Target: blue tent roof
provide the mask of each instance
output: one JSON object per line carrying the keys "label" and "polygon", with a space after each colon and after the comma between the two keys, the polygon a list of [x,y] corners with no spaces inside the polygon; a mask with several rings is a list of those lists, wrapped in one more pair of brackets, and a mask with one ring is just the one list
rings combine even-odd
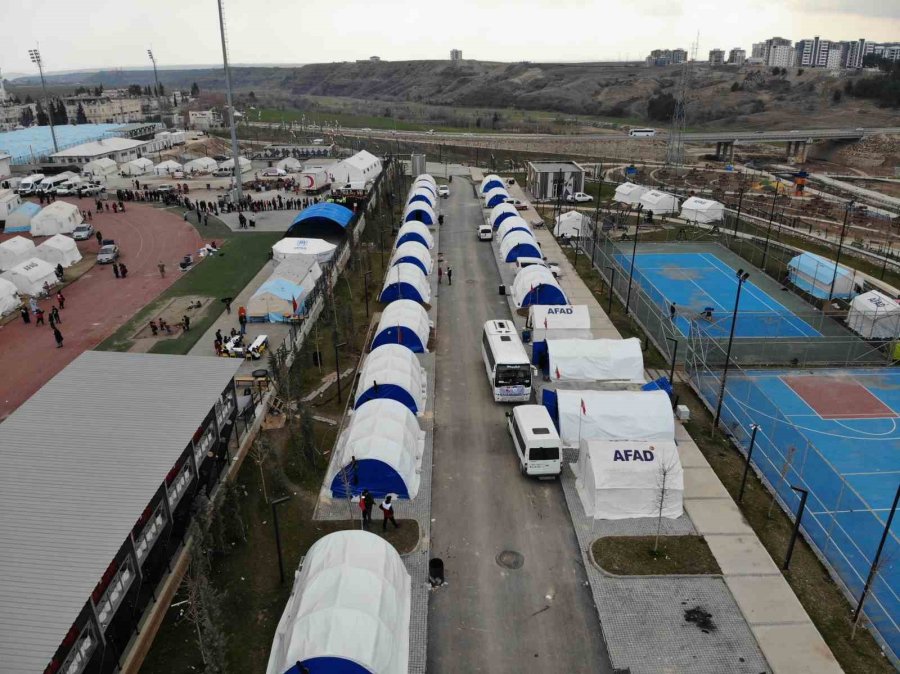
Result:
{"label": "blue tent roof", "polygon": [[358,409],[368,401],[380,399],[389,399],[397,401],[403,404],[415,414],[419,412],[418,405],[413,395],[405,388],[398,384],[375,384],[359,394],[354,405],[354,409]]}
{"label": "blue tent roof", "polygon": [[481,194],[486,194],[492,189],[499,187],[501,188],[504,187],[503,182],[497,179],[493,179],[484,184],[481,189]]}
{"label": "blue tent roof", "polygon": [[337,233],[342,235],[353,219],[353,211],[339,204],[325,202],[310,206],[299,213],[287,231],[284,237],[303,237],[320,238],[324,235]]}
{"label": "blue tent roof", "polygon": [[[432,218],[431,213],[424,209],[419,207],[417,202],[412,202],[408,205],[413,207],[405,214],[404,222],[418,221],[426,225],[432,225],[436,224]],[[423,202],[431,208],[431,205],[427,202]]]}
{"label": "blue tent roof", "polygon": [[516,217],[515,213],[508,212],[504,212],[499,215],[494,222],[494,230],[498,229],[500,225],[505,220],[510,217]]}
{"label": "blue tent roof", "polygon": [[[364,488],[369,490],[375,498],[383,498],[389,494],[394,494],[401,498],[409,499],[409,490],[403,477],[390,465],[383,461],[375,459],[360,459],[355,463],[356,469],[348,477],[350,495],[359,495]],[[339,470],[331,482],[331,490],[334,498],[343,498],[347,496],[347,486],[344,482],[344,474]]]}
{"label": "blue tent roof", "polygon": [[522,307],[528,307],[532,305],[566,305],[568,301],[563,292],[555,286],[541,283],[531,288],[527,294],[523,297],[522,303]]}
{"label": "blue tent roof", "polygon": [[505,262],[515,262],[520,257],[543,258],[542,254],[539,248],[535,244],[529,243],[521,243],[512,247],[509,251],[506,258]]}
{"label": "blue tent roof", "polygon": [[509,198],[509,194],[495,194],[487,203],[487,207],[492,208],[505,201],[505,199]]}
{"label": "blue tent roof", "polygon": [[379,301],[386,304],[401,299],[410,299],[424,304],[425,300],[422,296],[418,289],[411,284],[403,281],[392,283],[383,288],[381,295],[379,297]]}
{"label": "blue tent roof", "polygon": [[396,247],[398,247],[404,243],[412,241],[420,243],[427,247],[428,243],[425,238],[421,233],[417,232],[407,232],[397,239]]}

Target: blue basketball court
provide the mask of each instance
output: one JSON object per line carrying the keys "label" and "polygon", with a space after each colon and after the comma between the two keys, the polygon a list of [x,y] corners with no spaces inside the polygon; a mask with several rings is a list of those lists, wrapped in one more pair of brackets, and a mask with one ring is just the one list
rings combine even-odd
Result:
{"label": "blue basketball court", "polygon": [[[675,327],[685,336],[689,335],[691,319],[698,318],[704,322],[708,335],[727,337],[730,331],[737,286],[736,270],[712,253],[638,253],[635,258],[634,280],[667,314],[672,303],[676,305]],[[752,276],[743,286],[735,335],[739,337],[820,337],[820,333],[786,306],[755,284]],[[627,272],[631,263],[631,256],[619,253],[616,259]]]}

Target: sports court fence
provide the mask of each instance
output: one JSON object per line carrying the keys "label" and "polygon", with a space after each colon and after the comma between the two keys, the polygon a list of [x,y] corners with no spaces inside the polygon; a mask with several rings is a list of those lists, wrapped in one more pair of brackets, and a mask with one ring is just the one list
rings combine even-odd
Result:
{"label": "sports court fence", "polygon": [[[803,517],[801,531],[854,606],[859,599],[872,565],[896,485],[889,495],[868,493],[864,495],[831,463],[815,443],[822,433],[810,433],[785,415],[783,408],[759,383],[767,377],[778,377],[783,371],[747,371],[732,359],[722,397],[721,426],[746,457],[749,450],[754,426],[758,426],[752,453],[752,465],[785,511],[794,518],[801,497],[792,487],[808,489],[809,497]],[[864,609],[864,615],[896,665],[900,651],[900,596],[900,539],[891,531]],[[690,383],[710,411],[714,412],[719,401],[725,357],[722,341],[705,337],[702,326],[694,326],[688,341],[685,365]],[[848,429],[847,451],[864,453],[859,439]],[[865,470],[865,457],[861,460],[861,470]],[[867,442],[880,442],[877,437]]]}

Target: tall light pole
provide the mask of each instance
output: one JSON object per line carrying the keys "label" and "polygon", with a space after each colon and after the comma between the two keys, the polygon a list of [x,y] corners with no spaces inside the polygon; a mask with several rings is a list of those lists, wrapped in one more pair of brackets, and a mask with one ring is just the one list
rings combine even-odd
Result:
{"label": "tall light pole", "polygon": [[239,150],[234,115],[231,75],[228,60],[228,56],[224,17],[223,0],[217,0],[224,68],[226,84],[226,95],[234,166],[233,170],[236,202],[241,202],[242,196],[241,169],[239,159]]}
{"label": "tall light pole", "polygon": [[630,309],[630,297],[632,288],[635,262],[636,258],[636,250],[637,246],[642,206],[643,205],[639,203],[636,214],[636,220],[633,243],[633,248],[629,272],[629,276],[625,307],[626,317],[629,313]]}
{"label": "tall light pole", "polygon": [[155,58],[151,49],[147,49],[147,54],[153,65],[153,69],[155,82],[155,90],[159,114],[160,122],[162,122],[162,106],[160,100],[160,89],[157,70],[157,64]]}
{"label": "tall light pole", "polygon": [[38,49],[29,49],[30,60],[38,66],[40,75],[44,99],[45,111],[48,116],[49,124],[55,153],[59,151],[53,120],[52,110],[50,110],[45,81],[43,71],[41,54]]}
{"label": "tall light pole", "polygon": [[834,272],[830,287],[828,298],[825,304],[826,307],[831,303],[835,287],[844,240],[850,212],[854,207],[854,201],[852,200],[847,203],[845,210],[845,215],[843,221],[836,258]]}
{"label": "tall light pole", "polygon": [[715,417],[713,425],[713,433],[718,425],[725,392],[726,381],[735,331],[742,287],[744,283],[749,277],[749,273],[739,269],[736,274],[738,282],[728,344],[726,353],[726,357],[723,371]]}
{"label": "tall light pole", "polygon": [[778,183],[776,182],[775,190],[772,203],[767,229],[765,242],[761,267],[764,273],[766,272],[766,265],[770,240],[771,230],[774,217],[778,192]]}

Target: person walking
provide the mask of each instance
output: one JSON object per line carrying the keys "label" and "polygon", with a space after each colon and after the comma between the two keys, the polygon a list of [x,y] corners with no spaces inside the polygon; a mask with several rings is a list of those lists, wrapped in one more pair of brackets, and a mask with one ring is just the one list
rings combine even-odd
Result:
{"label": "person walking", "polygon": [[247,317],[245,311],[242,306],[239,311],[239,317],[240,333],[242,336],[245,335],[246,331]]}
{"label": "person walking", "polygon": [[440,264],[438,267],[438,282],[439,286],[442,282],[443,272],[443,268]]}
{"label": "person walking", "polygon": [[29,311],[24,305],[20,309],[20,313],[23,323],[27,324],[31,322]]}
{"label": "person walking", "polygon": [[670,320],[674,321],[676,317],[677,313],[676,305],[673,301],[669,307],[670,319]]}
{"label": "person walking", "polygon": [[183,330],[186,332],[190,330],[190,319],[187,315],[183,315],[183,319],[182,322],[183,326]]}
{"label": "person walking", "polygon": [[452,268],[449,264],[447,270],[448,285],[452,286]]}
{"label": "person walking", "polygon": [[59,312],[58,308],[55,306],[53,306],[50,311],[50,315],[52,319],[55,324],[60,324],[62,323]]}
{"label": "person walking", "polygon": [[384,516],[383,523],[383,531],[387,529],[387,525],[388,521],[394,524],[395,528],[399,528],[399,525],[396,521],[394,515],[394,508],[392,502],[392,495],[386,495],[384,500],[380,506]]}
{"label": "person walking", "polygon": [[57,327],[54,327],[53,330],[54,338],[57,344],[57,348],[63,348],[63,336]]}
{"label": "person walking", "polygon": [[56,321],[54,317],[52,310],[51,310],[48,315],[49,326],[52,328],[56,327]]}
{"label": "person walking", "polygon": [[59,307],[60,310],[64,310],[65,306],[65,298],[61,291],[58,291],[56,297]]}
{"label": "person walking", "polygon": [[155,321],[152,318],[149,322],[149,326],[151,330],[152,336],[157,336],[159,328]]}
{"label": "person walking", "polygon": [[362,511],[363,527],[368,528],[371,524],[371,520],[374,503],[374,498],[370,492],[366,489],[364,489],[360,498],[360,507]]}
{"label": "person walking", "polygon": [[121,276],[122,280],[123,279],[127,278],[128,271],[126,265],[123,263],[119,263],[119,268]]}
{"label": "person walking", "polygon": [[166,269],[165,264],[161,261],[160,260],[157,266],[161,278],[165,278],[165,273]]}
{"label": "person walking", "polygon": [[102,234],[98,229],[95,234],[95,237],[99,246],[102,246]]}
{"label": "person walking", "polygon": [[32,314],[36,314],[38,310],[38,304],[35,298],[31,297],[29,300],[29,307],[31,311]]}
{"label": "person walking", "polygon": [[112,265],[112,269],[115,277],[116,279],[120,278],[120,275],[119,264],[115,262]]}
{"label": "person walking", "polygon": [[64,270],[61,264],[62,263],[58,263],[55,270],[55,273],[59,281],[62,282],[64,277]]}
{"label": "person walking", "polygon": [[42,309],[38,308],[35,312],[36,322],[35,320],[35,325],[45,325],[44,317],[44,313]]}

